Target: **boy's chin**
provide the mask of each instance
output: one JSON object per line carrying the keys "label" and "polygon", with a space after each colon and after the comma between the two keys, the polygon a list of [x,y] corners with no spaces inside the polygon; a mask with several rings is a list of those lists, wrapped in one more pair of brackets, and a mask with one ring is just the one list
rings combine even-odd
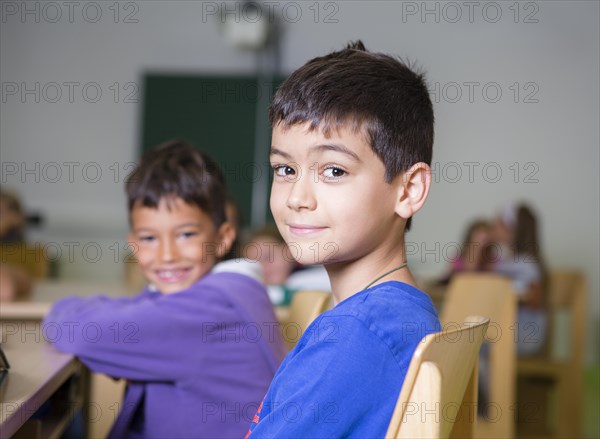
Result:
{"label": "boy's chin", "polygon": [[289,253],[286,258],[287,259],[293,260],[302,265],[325,265],[331,263],[335,263],[336,256],[339,251],[339,247],[336,243],[330,242],[324,243],[315,242],[309,245],[300,245],[297,243],[288,243]]}
{"label": "boy's chin", "polygon": [[323,263],[322,262],[313,258],[294,258],[293,260],[298,264],[304,266],[319,264]]}
{"label": "boy's chin", "polygon": [[153,283],[151,285],[153,290],[162,294],[165,295],[173,294],[184,290],[188,287],[186,286],[178,286],[168,285],[166,286],[161,284]]}
{"label": "boy's chin", "polygon": [[189,281],[185,282],[168,284],[170,283],[160,283],[154,282],[153,284],[158,292],[165,295],[172,294],[187,290],[194,285],[197,281],[201,279],[202,276],[193,281]]}

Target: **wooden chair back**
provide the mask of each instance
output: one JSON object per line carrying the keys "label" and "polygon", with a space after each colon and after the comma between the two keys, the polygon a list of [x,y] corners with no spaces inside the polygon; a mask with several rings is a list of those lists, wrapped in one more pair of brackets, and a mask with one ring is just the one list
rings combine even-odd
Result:
{"label": "wooden chair back", "polygon": [[325,311],[330,308],[331,293],[322,291],[302,290],[294,293],[291,303],[288,321],[283,326],[283,337],[290,347],[296,346],[295,345],[301,335],[315,318]]}
{"label": "wooden chair back", "polygon": [[[586,297],[586,284],[584,276],[576,270],[558,270],[549,273],[548,286],[548,349],[538,356],[518,359],[517,374],[521,383],[526,384],[524,380],[531,379],[548,383],[558,393],[554,399],[556,404],[543,404],[535,402],[538,413],[534,419],[526,419],[520,423],[521,429],[543,431],[555,430],[557,437],[581,437],[583,405],[583,382],[585,347]],[[546,423],[555,425],[553,429],[546,425],[534,425]]]}
{"label": "wooden chair back", "polygon": [[461,327],[448,330],[426,336],[415,350],[385,438],[473,438],[473,426],[476,420],[477,386],[477,362],[479,350],[484,339],[489,322],[485,317],[476,316],[467,318]]}
{"label": "wooden chair back", "polygon": [[586,284],[584,276],[580,272],[563,270],[564,271],[554,271],[549,274],[548,291],[549,298],[548,303],[549,309],[550,331],[549,337],[551,341],[548,355],[555,359],[561,356],[555,347],[559,337],[558,333],[564,329],[556,324],[565,317],[568,323],[568,352],[562,355],[563,359],[579,370],[583,368],[585,345],[586,299]]}
{"label": "wooden chair back", "polygon": [[502,276],[490,273],[462,273],[454,276],[448,287],[441,315],[441,321],[444,328],[449,328],[457,325],[470,315],[484,315],[490,319],[490,323],[486,339],[489,343],[489,386],[488,390],[489,398],[486,409],[487,416],[479,418],[475,430],[475,437],[480,438],[512,438],[515,433],[515,425],[513,413],[516,396],[516,348],[515,339],[517,299],[510,280]]}

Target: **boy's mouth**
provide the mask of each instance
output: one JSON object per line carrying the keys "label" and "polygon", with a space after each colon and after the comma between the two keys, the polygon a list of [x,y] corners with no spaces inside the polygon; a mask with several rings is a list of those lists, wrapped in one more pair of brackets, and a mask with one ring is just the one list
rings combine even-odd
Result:
{"label": "boy's mouth", "polygon": [[156,275],[161,282],[170,283],[174,283],[180,281],[186,277],[190,270],[189,268],[178,268],[176,269],[171,269],[155,270]]}
{"label": "boy's mouth", "polygon": [[326,227],[322,227],[302,224],[288,224],[288,227],[291,234],[298,236],[306,237],[307,236],[311,236],[319,233],[326,229]]}

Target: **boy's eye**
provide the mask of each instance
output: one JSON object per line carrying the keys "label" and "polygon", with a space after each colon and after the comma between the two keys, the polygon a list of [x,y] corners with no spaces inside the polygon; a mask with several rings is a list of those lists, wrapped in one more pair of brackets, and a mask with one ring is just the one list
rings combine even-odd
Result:
{"label": "boy's eye", "polygon": [[346,171],[338,167],[332,167],[334,166],[324,169],[323,174],[327,179],[336,179],[341,177],[345,175]]}
{"label": "boy's eye", "polygon": [[139,241],[147,243],[153,242],[155,239],[155,237],[150,235],[146,235],[138,237]]}
{"label": "boy's eye", "polygon": [[187,239],[197,235],[197,232],[193,231],[186,231],[180,233],[179,236],[185,239]]}
{"label": "boy's eye", "polygon": [[285,165],[274,165],[273,168],[276,176],[283,177],[295,175],[295,171],[292,167]]}

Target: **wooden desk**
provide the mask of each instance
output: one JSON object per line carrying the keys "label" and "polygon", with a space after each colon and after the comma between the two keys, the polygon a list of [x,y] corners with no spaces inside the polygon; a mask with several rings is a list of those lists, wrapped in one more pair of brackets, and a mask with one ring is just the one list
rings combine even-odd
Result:
{"label": "wooden desk", "polygon": [[0,304],[0,319],[7,334],[8,334],[18,329],[14,327],[14,324],[19,324],[24,321],[36,323],[40,323],[48,312],[49,312],[52,305],[51,303],[18,302]]}
{"label": "wooden desk", "polygon": [[98,282],[58,280],[41,280],[34,283],[32,291],[31,302],[52,303],[62,298],[70,296],[89,297],[97,295],[105,295],[111,297],[124,297],[131,296],[137,293],[132,288],[121,282]]}
{"label": "wooden desk", "polygon": [[[79,380],[83,397],[84,420],[89,437],[106,437],[116,415],[115,404],[121,402],[124,389],[124,382],[111,379],[101,374],[91,373],[70,355],[59,353],[46,342],[38,328],[42,320],[56,300],[72,295],[84,297],[100,294],[112,297],[120,297],[132,294],[131,288],[118,282],[108,283],[73,281],[42,280],[33,284],[32,301],[19,303],[5,303],[0,306],[0,320],[4,335],[9,340],[3,346],[11,366],[9,374],[10,386],[6,380],[0,390],[1,411],[0,416],[0,438],[8,437],[23,424],[27,421],[41,404],[72,376],[80,376]],[[21,431],[22,437],[29,439],[37,436],[45,438],[60,437],[60,434],[50,434],[48,422],[28,422]],[[31,382],[34,375],[41,389],[30,389],[29,397],[15,393],[15,382]],[[81,406],[80,402],[70,402],[68,408],[71,419]],[[54,430],[58,432],[63,431],[67,424],[66,420]],[[43,383],[41,377],[46,377],[49,382]],[[27,406],[23,404],[23,399],[29,401]],[[19,413],[12,414],[18,407]],[[13,422],[19,425],[11,426]]]}
{"label": "wooden desk", "polygon": [[[60,437],[77,412],[83,408],[87,392],[85,375],[86,371],[82,364],[71,355],[58,352],[42,336],[39,324],[35,322],[21,322],[17,327],[15,322],[2,322],[2,347],[10,364],[10,370],[0,386],[0,438],[19,437],[33,438],[38,437],[49,438]],[[47,401],[51,401],[49,413],[39,419],[31,420],[32,415]]]}

